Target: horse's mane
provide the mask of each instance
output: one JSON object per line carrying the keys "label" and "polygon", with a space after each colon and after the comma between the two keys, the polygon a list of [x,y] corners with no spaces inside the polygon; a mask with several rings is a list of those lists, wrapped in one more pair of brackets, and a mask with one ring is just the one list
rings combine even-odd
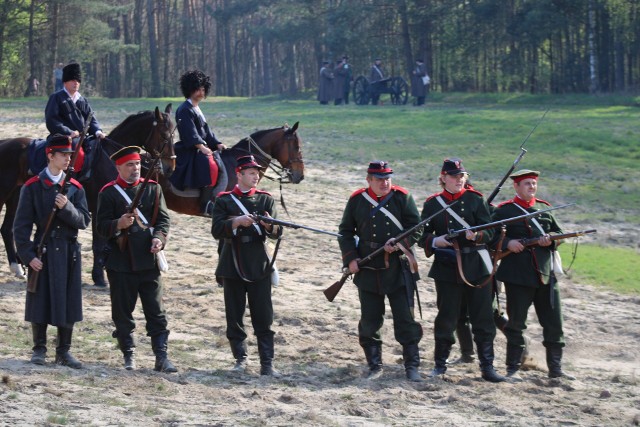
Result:
{"label": "horse's mane", "polygon": [[273,131],[282,129],[284,127],[279,127],[275,128],[262,130],[257,131],[250,135],[251,138],[255,140],[258,139],[262,138],[264,135]]}
{"label": "horse's mane", "polygon": [[148,111],[142,111],[135,114],[129,116],[112,130],[111,133],[117,133],[123,130],[121,128],[125,128],[131,125],[131,123],[145,117],[152,116],[155,114],[154,111],[146,110]]}

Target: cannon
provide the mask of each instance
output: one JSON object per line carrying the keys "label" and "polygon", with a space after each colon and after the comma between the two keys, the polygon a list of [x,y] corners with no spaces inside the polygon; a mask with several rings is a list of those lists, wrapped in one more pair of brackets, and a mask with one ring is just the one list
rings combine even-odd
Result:
{"label": "cannon", "polygon": [[353,97],[357,105],[368,105],[375,94],[389,94],[391,104],[398,105],[403,105],[407,104],[408,98],[409,87],[406,81],[401,77],[390,77],[375,82],[371,82],[364,76],[358,76],[354,82],[353,87]]}

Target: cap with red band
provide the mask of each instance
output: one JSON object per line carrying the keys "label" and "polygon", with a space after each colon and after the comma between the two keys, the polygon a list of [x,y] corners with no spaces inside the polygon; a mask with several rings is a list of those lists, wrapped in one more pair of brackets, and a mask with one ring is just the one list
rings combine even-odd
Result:
{"label": "cap with red band", "polygon": [[524,169],[514,173],[509,176],[515,183],[519,183],[525,179],[529,179],[530,178],[536,180],[537,180],[540,173],[539,171],[535,171],[526,169]]}
{"label": "cap with red band", "polygon": [[65,153],[70,153],[74,152],[72,145],[72,141],[71,137],[62,135],[55,135],[46,143],[46,154],[58,152]]}
{"label": "cap with red band", "polygon": [[121,165],[127,162],[134,160],[140,160],[141,158],[140,154],[141,148],[137,146],[129,146],[121,149],[109,157],[115,162],[116,165]]}
{"label": "cap with red band", "polygon": [[236,172],[246,169],[253,168],[262,169],[266,169],[258,163],[257,163],[253,155],[244,155],[246,156],[241,156],[236,159]]}
{"label": "cap with red band", "polygon": [[389,167],[388,162],[384,161],[377,160],[369,163],[368,169],[367,170],[367,174],[374,176],[378,178],[389,178],[393,176],[393,169]]}

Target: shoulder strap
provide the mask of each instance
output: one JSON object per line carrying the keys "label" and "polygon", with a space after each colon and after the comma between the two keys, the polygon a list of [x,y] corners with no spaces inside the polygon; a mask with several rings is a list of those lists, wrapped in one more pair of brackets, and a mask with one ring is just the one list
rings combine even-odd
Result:
{"label": "shoulder strap", "polygon": [[[544,230],[540,224],[535,217],[534,218],[530,218],[530,220],[536,227],[540,232],[542,235],[546,234]],[[529,214],[529,212],[521,206],[516,203],[513,204],[525,213],[525,214]]]}
{"label": "shoulder strap", "polygon": [[445,207],[447,212],[448,213],[464,228],[470,228],[470,226],[466,221],[450,208],[442,198],[441,196],[437,196],[436,199],[441,205],[444,209]]}
{"label": "shoulder strap", "polygon": [[[132,202],[131,198],[129,197],[119,184],[115,184],[114,186],[123,197],[128,204],[131,204]],[[149,223],[142,213],[136,207],[136,216],[140,218],[140,220],[144,223],[142,224],[148,227]]]}
{"label": "shoulder strap", "polygon": [[[250,215],[250,214],[244,205],[231,193],[230,196],[232,199],[238,206],[245,215]],[[257,223],[253,224],[259,235],[262,235],[262,231]]]}
{"label": "shoulder strap", "polygon": [[383,207],[378,207],[383,205],[382,204],[375,201],[367,192],[362,192],[364,193],[361,193],[365,199],[371,203],[375,208],[377,208],[389,218],[399,229],[399,230],[403,230],[404,229],[400,221],[390,212],[385,208]]}

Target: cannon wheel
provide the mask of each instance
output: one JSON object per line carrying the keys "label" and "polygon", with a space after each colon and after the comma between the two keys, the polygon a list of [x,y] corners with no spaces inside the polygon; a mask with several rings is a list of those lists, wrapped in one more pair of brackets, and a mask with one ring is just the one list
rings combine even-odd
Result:
{"label": "cannon wheel", "polygon": [[408,85],[405,80],[401,77],[394,77],[390,83],[390,91],[391,103],[395,105],[403,105],[407,104],[408,98]]}
{"label": "cannon wheel", "polygon": [[367,105],[370,101],[370,95],[369,93],[370,87],[368,80],[363,76],[359,76],[354,82],[353,91],[353,95],[356,105]]}

